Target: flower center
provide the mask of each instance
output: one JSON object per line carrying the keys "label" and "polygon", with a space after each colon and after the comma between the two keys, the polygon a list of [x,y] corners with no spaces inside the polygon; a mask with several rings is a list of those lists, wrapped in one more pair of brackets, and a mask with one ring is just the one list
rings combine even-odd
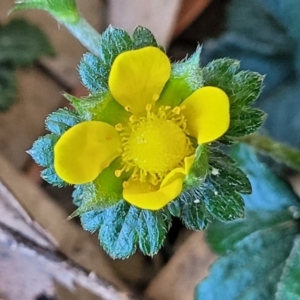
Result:
{"label": "flower center", "polygon": [[176,167],[185,156],[187,151],[186,150],[187,146],[186,137],[182,130],[170,120],[150,119],[140,123],[131,134],[128,141],[128,152],[136,166],[149,172],[159,173],[168,171]]}
{"label": "flower center", "polygon": [[124,128],[120,123],[115,127],[121,131],[122,149],[122,158],[123,168],[116,171],[116,176],[120,176],[123,171],[133,170],[131,178],[135,180],[139,180],[143,182],[149,182],[155,185],[159,182],[173,169],[182,165],[185,157],[191,154],[194,150],[187,135],[186,126],[186,120],[181,111],[184,108],[176,107],[172,109],[167,106],[162,106],[155,112],[151,111],[152,107],[149,104],[146,108],[147,113],[145,117],[137,117],[133,115],[130,117],[128,125]]}

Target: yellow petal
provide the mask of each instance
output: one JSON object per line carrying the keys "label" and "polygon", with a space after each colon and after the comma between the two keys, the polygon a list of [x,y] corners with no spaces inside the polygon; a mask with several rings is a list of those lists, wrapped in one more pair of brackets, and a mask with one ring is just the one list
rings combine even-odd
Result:
{"label": "yellow petal", "polygon": [[138,181],[129,180],[128,182],[129,186],[123,189],[123,198],[131,204],[143,209],[154,210],[158,210],[162,208],[179,195],[182,190],[183,179],[179,177],[174,180],[168,184],[163,187],[159,187],[157,190],[153,191],[149,190],[149,183],[146,183]]}
{"label": "yellow petal", "polygon": [[208,86],[197,90],[183,102],[181,106],[185,106],[185,108],[182,112],[187,119],[187,128],[191,135],[197,138],[199,144],[207,143],[215,140],[223,135],[228,130],[230,121],[230,105],[228,96],[224,91],[216,87]]}
{"label": "yellow petal", "polygon": [[138,114],[144,111],[147,105],[155,102],[159,97],[166,83],[170,76],[171,70],[171,65],[168,56],[158,48],[154,47],[147,47],[136,50],[134,50],[121,53],[114,61],[109,76],[109,88],[116,101],[134,114]]}
{"label": "yellow petal", "polygon": [[88,121],[76,125],[65,132],[59,139],[54,148],[54,167],[56,172],[59,177],[68,183],[73,184],[82,184],[93,181],[101,172],[105,168],[119,155],[118,150],[121,145],[119,135],[115,128],[107,123],[95,121]]}
{"label": "yellow petal", "polygon": [[158,210],[162,208],[177,197],[181,192],[184,178],[188,171],[194,160],[194,155],[189,157],[185,158],[185,166],[177,168],[171,171],[164,179],[161,184],[157,186],[155,190],[149,189],[149,183],[142,182],[138,181],[129,180],[128,185],[123,191],[123,195],[124,199],[133,205],[143,209],[154,210]]}

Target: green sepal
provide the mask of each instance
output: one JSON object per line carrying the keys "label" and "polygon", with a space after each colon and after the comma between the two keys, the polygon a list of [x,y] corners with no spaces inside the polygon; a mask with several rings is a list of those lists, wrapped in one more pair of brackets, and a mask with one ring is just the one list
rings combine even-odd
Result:
{"label": "green sepal", "polygon": [[198,193],[197,190],[190,189],[184,191],[175,201],[171,202],[168,206],[169,211],[173,216],[180,217],[183,223],[188,229],[195,230],[202,230],[206,228],[209,222],[211,222],[212,218],[209,212],[207,211],[206,206],[202,198],[201,194]]}
{"label": "green sepal", "polygon": [[196,147],[195,157],[194,161],[185,179],[184,183],[185,187],[196,187],[200,185],[201,185],[207,174],[209,168],[207,150],[207,145],[203,144],[204,145],[198,145],[197,149]]}
{"label": "green sepal", "polygon": [[45,168],[40,174],[43,179],[50,184],[54,186],[62,187],[68,185],[68,184],[58,177],[54,169],[54,147],[59,138],[59,136],[55,134],[48,134],[38,138],[34,143],[31,149],[26,152],[33,158],[33,159],[37,164]]}
{"label": "green sepal", "polygon": [[0,64],[7,64],[13,68],[22,67],[26,67],[30,66],[42,56],[44,55],[49,56],[54,56],[55,53],[46,35],[35,25],[30,25],[27,21],[20,19],[15,19],[4,25],[0,26]]}
{"label": "green sepal", "polygon": [[134,49],[133,48],[133,43],[128,33],[124,30],[116,28],[110,25],[103,33],[101,37],[101,42],[99,52],[101,60],[110,68],[111,67],[114,60],[117,56],[123,52]]}
{"label": "green sepal", "polygon": [[32,148],[26,152],[33,158],[33,159],[37,164],[43,167],[53,166],[54,156],[53,149],[55,145],[59,138],[59,136],[54,134],[48,134],[46,135],[38,138],[33,144]]}
{"label": "green sepal", "polygon": [[72,193],[73,204],[78,207],[80,206],[84,199],[83,196],[84,187],[85,185],[83,184],[81,185],[74,185],[74,189]]}
{"label": "green sepal", "polygon": [[65,94],[65,96],[72,104],[76,110],[76,111],[83,120],[88,120],[101,121],[109,124],[113,126],[119,123],[127,124],[129,119],[130,115],[118,102],[114,100],[110,92],[104,92],[82,98],[78,98],[68,94]]}
{"label": "green sepal", "polygon": [[247,194],[251,193],[251,185],[247,177],[243,171],[236,166],[232,158],[213,146],[199,145],[195,154],[195,161],[190,170],[185,180],[182,194],[174,201],[167,206],[169,211],[173,216],[180,217],[187,228],[198,230],[205,229],[208,224],[213,218],[221,221],[228,221],[244,217],[244,202],[241,194]]}
{"label": "green sepal", "polygon": [[169,105],[173,107],[180,105],[185,99],[198,89],[203,86],[203,80],[202,71],[200,67],[200,59],[201,47],[198,47],[194,54],[189,58],[177,63],[172,64],[172,69],[170,78],[166,84],[161,94],[160,98],[157,102],[158,105]]}
{"label": "green sepal", "polygon": [[243,218],[244,214],[244,201],[240,194],[249,194],[252,190],[249,180],[243,171],[236,167],[232,159],[226,155],[219,149],[211,147],[208,155],[209,159],[210,170],[203,184],[198,188],[198,192],[201,194],[206,205],[206,208],[215,219],[222,221],[228,221],[236,219]]}
{"label": "green sepal", "polygon": [[61,108],[54,112],[52,113],[46,118],[45,123],[46,129],[52,133],[56,134],[56,135],[60,136],[65,132],[71,127],[81,122],[81,121],[77,113],[66,108]]}
{"label": "green sepal", "polygon": [[266,118],[266,114],[259,109],[249,107],[245,107],[239,111],[236,111],[231,114],[231,123],[230,127],[224,136],[217,140],[226,144],[228,142],[235,141],[235,137],[240,137],[248,135],[254,132],[259,129],[264,122]]}
{"label": "green sepal", "polygon": [[249,105],[253,103],[258,97],[261,91],[264,77],[256,72],[246,71],[239,71],[240,66],[238,61],[227,58],[222,58],[210,62],[203,70],[204,86],[215,86],[225,91],[229,98],[230,102],[230,125],[228,130],[225,134],[219,141],[223,143],[228,144],[235,142],[237,137],[247,135],[257,130],[262,124],[265,118],[265,114],[261,111],[257,109],[249,108]]}
{"label": "green sepal", "polygon": [[78,22],[79,18],[79,14],[76,7],[76,0],[17,0],[14,7],[12,10],[13,11],[28,9],[41,9],[46,11],[53,15],[58,20],[63,23],[68,23],[72,24]]}
{"label": "green sepal", "polygon": [[157,211],[143,210],[139,210],[140,212],[139,218],[137,226],[139,248],[144,255],[152,256],[157,253],[163,244],[165,237],[171,226],[171,217],[169,213],[166,209],[164,209]]}
{"label": "green sepal", "polygon": [[[120,177],[115,177],[115,170],[120,168],[120,158],[116,158],[108,167],[104,169],[101,173],[93,182],[81,185],[77,187],[77,191],[74,195],[74,204],[76,204],[80,207],[73,212],[69,218],[72,218],[86,212],[94,210],[101,211],[109,207],[114,205],[118,202],[123,199],[122,193],[123,189],[122,182],[128,179],[129,175],[124,171]],[[80,205],[78,201],[79,196],[81,198]],[[80,196],[79,191],[81,194]]]}
{"label": "green sepal", "polygon": [[210,177],[215,177],[212,181],[222,181],[224,186],[227,187],[228,190],[233,189],[237,192],[244,194],[252,194],[252,189],[251,184],[246,174],[237,166],[235,161],[221,150],[214,147],[210,147],[208,157],[209,155],[209,163],[211,168],[210,171]]}
{"label": "green sepal", "polygon": [[0,65],[0,96],[1,94],[0,101],[0,111],[5,111],[15,102],[17,90],[16,77],[13,69],[4,65]]}
{"label": "green sepal", "polygon": [[156,40],[154,36],[150,30],[146,28],[141,26],[137,26],[134,31],[133,34],[133,47],[134,49],[138,49],[149,46],[158,47],[157,41]]}
{"label": "green sepal", "polygon": [[213,61],[203,68],[203,76],[205,81],[205,85],[217,86],[222,89],[227,93],[230,98],[231,105],[236,105],[241,107],[250,105],[257,99],[261,92],[263,83],[264,77],[258,73],[250,71],[239,71],[240,67],[239,61],[233,59],[227,58],[221,58]]}
{"label": "green sepal", "polygon": [[79,74],[82,82],[92,94],[94,94],[108,90],[108,86],[109,66],[103,62],[100,58],[91,53],[87,53],[83,55],[83,56],[80,62],[78,69]]}
{"label": "green sepal", "polygon": [[81,215],[81,220],[83,228],[92,232],[94,232],[99,229],[99,240],[105,251],[113,258],[125,259],[131,255],[137,250],[138,246],[144,254],[152,256],[158,252],[165,238],[165,236],[170,227],[171,221],[170,214],[165,210],[155,211],[142,210],[130,205],[124,201],[120,201],[119,203],[101,212],[97,211],[88,212]]}
{"label": "green sepal", "polygon": [[54,169],[53,165],[44,169],[40,174],[43,179],[50,184],[54,186],[61,187],[62,187],[69,185],[59,177],[56,173]]}

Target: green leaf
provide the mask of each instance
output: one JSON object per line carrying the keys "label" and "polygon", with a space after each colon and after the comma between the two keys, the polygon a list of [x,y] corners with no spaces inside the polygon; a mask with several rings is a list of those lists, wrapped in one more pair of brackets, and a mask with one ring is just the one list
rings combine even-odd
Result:
{"label": "green leaf", "polygon": [[264,164],[259,161],[257,156],[253,149],[242,144],[232,147],[231,156],[237,161],[238,165],[247,175],[251,183],[252,189],[252,194],[243,196],[245,203],[248,210],[272,210],[274,211],[287,209],[286,207],[298,205],[299,198],[295,194],[287,183],[281,180]]}
{"label": "green leaf", "polygon": [[298,235],[294,242],[292,250],[286,264],[278,287],[278,291],[276,295],[276,300],[295,300],[300,299],[300,285],[299,281],[300,275],[300,235]]}
{"label": "green leaf", "polygon": [[92,233],[96,232],[100,227],[103,221],[103,217],[104,215],[102,212],[102,211],[93,210],[93,211],[86,212],[82,214],[81,215],[80,217],[82,226],[84,229]]}
{"label": "green leaf", "polygon": [[96,56],[90,53],[86,53],[82,58],[79,65],[78,71],[82,82],[88,89],[92,94],[97,94],[95,93],[103,92],[108,90],[108,84],[109,68],[107,64],[106,64]]}
{"label": "green leaf", "polygon": [[169,105],[173,107],[179,105],[189,96],[196,90],[202,86],[203,86],[203,80],[202,71],[200,67],[200,59],[201,47],[198,47],[194,54],[189,58],[177,63],[172,64],[172,69],[171,76],[164,88],[158,101],[158,105]]}
{"label": "green leaf", "polygon": [[[16,94],[17,90],[15,74],[14,75],[14,70],[10,68],[0,64],[0,111],[5,111],[15,102],[16,98]],[[1,54],[1,49],[0,52]]]}
{"label": "green leaf", "polygon": [[26,152],[34,159],[37,164],[45,168],[41,173],[41,177],[47,182],[55,186],[62,187],[68,184],[59,178],[54,169],[54,147],[59,138],[59,136],[55,134],[49,134],[38,138],[34,143],[31,149]]}
{"label": "green leaf", "polygon": [[[240,236],[240,239],[233,243],[227,239],[227,244],[225,233],[222,229],[223,225],[211,229],[210,235],[214,234],[219,229],[223,234],[222,242],[225,247],[227,255],[219,259],[210,270],[210,276],[199,285],[196,291],[196,299],[218,300],[229,299],[252,300],[259,299],[275,299],[276,289],[292,247],[294,239],[299,230],[297,221],[295,221],[289,211],[283,211],[279,213],[270,212],[258,213],[249,213],[246,220],[236,221],[228,225],[227,233]],[[270,223],[266,227],[260,228],[261,222],[266,223]],[[245,231],[249,234],[245,236]],[[299,285],[299,281],[294,283]]]}
{"label": "green leaf", "polygon": [[244,202],[240,194],[247,194],[251,193],[251,185],[246,175],[239,168],[235,166],[231,158],[230,158],[221,151],[216,148],[211,147],[208,156],[209,157],[210,171],[203,184],[198,189],[198,191],[206,203],[206,207],[213,217],[222,221],[227,221],[237,219],[243,217],[244,213]]}
{"label": "green leaf", "polygon": [[265,115],[262,111],[247,107],[257,99],[261,91],[264,77],[256,72],[246,71],[239,71],[239,62],[228,58],[221,58],[213,61],[203,68],[204,86],[215,86],[220,88],[225,91],[229,98],[230,102],[230,125],[228,130],[225,134],[219,141],[226,144],[235,142],[237,137],[244,136],[254,132],[261,126],[265,119]]}
{"label": "green leaf", "polygon": [[100,48],[100,57],[106,65],[108,65],[110,68],[115,58],[120,54],[125,51],[132,50],[133,46],[133,43],[130,37],[126,31],[121,29],[115,28],[113,26],[109,26],[104,32],[102,35],[101,43]]}
{"label": "green leaf", "polygon": [[141,26],[137,26],[134,31],[133,34],[133,48],[136,49],[142,48],[144,47],[151,46],[158,47],[158,45],[154,36],[150,30],[146,28]]}
{"label": "green leaf", "polygon": [[214,265],[211,269],[210,276],[199,285],[196,292],[196,299],[224,299],[228,300],[235,299],[245,300],[256,299],[297,299],[300,287],[299,280],[299,253],[300,213],[299,200],[288,185],[275,176],[266,166],[259,162],[253,151],[244,146],[236,146],[233,154],[250,178],[253,189],[253,194],[244,197],[246,208],[246,218],[227,223],[215,222],[208,228],[207,239],[213,250],[223,256]]}
{"label": "green leaf", "polygon": [[65,182],[59,177],[58,176],[55,171],[53,165],[50,166],[46,168],[41,172],[41,176],[45,181],[54,186],[61,187],[63,187],[69,185]]}
{"label": "green leaf", "polygon": [[119,258],[124,259],[130,256],[137,250],[138,246],[144,254],[152,256],[158,252],[165,238],[165,236],[170,227],[171,221],[170,214],[165,210],[155,211],[142,210],[130,205],[124,201],[120,201],[119,203],[102,211],[93,211],[84,213],[80,216],[81,218],[82,226],[87,230],[94,232],[99,229],[98,237],[102,246],[112,258]]}
{"label": "green leaf", "polygon": [[8,64],[13,67],[19,67],[30,66],[43,55],[52,56],[54,55],[54,50],[50,44],[48,39],[42,31],[38,27],[34,25],[30,25],[27,21],[19,19],[14,19],[7,24],[0,26],[0,64]]}
{"label": "green leaf", "polygon": [[162,245],[166,235],[170,228],[171,223],[170,216],[166,211],[162,210],[158,211],[140,210],[139,220],[137,226],[138,240],[139,248],[145,255],[152,256],[158,252]]}
{"label": "green leaf", "polygon": [[225,137],[220,139],[220,140],[225,139],[231,136],[234,137],[239,137],[248,135],[254,132],[261,127],[266,117],[265,113],[259,109],[251,108],[248,107],[239,111],[234,111],[236,112],[232,114],[231,119],[231,124],[232,124],[229,129],[226,133]]}
{"label": "green leaf", "polygon": [[236,166],[234,161],[220,150],[212,146],[203,146],[197,149],[195,163],[191,168],[190,174],[187,177],[182,194],[174,201],[168,205],[168,210],[173,216],[180,217],[187,228],[198,230],[205,229],[208,224],[213,218],[221,221],[228,221],[244,217],[244,202],[241,194],[247,194],[251,193],[251,185],[245,173]]}
{"label": "green leaf", "polygon": [[41,9],[47,11],[51,14],[61,22],[72,23],[76,23],[79,19],[79,15],[76,6],[76,0],[15,0],[15,6],[13,9],[13,11],[28,9]]}
{"label": "green leaf", "polygon": [[70,110],[65,108],[63,109],[59,108],[56,112],[50,114],[45,121],[46,129],[50,131],[50,132],[60,136],[65,132],[71,127],[79,123],[80,123],[80,119],[78,116],[78,114],[73,111]]}
{"label": "green leaf", "polygon": [[[179,202],[180,208],[180,217],[183,223],[188,229],[197,230],[202,230],[206,228],[208,224],[212,219],[212,218],[206,207],[201,195],[195,190],[191,189],[184,192],[177,201],[176,199],[174,203]],[[171,208],[170,213],[172,213],[172,205],[174,206],[174,204],[171,204]]]}
{"label": "green leaf", "polygon": [[137,234],[136,229],[138,223],[139,215],[139,211],[136,207],[128,205],[128,204],[122,201],[114,207],[107,209],[102,212],[103,215],[101,219],[102,221],[98,236],[101,244],[105,251],[114,259],[119,258],[127,258],[135,252],[137,248],[137,244],[138,238]]}
{"label": "green leaf", "polygon": [[54,155],[53,150],[54,146],[58,140],[59,136],[53,134],[49,134],[42,137],[39,137],[34,143],[31,149],[26,152],[34,159],[34,160],[37,164],[43,167],[45,167],[52,166],[54,161]]}

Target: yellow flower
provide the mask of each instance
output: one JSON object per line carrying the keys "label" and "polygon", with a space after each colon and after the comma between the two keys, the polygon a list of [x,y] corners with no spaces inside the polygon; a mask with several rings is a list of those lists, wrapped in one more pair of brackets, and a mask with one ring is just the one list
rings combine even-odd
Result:
{"label": "yellow flower", "polygon": [[100,121],[86,121],[76,125],[64,133],[54,147],[54,167],[59,177],[71,184],[82,184],[94,181],[99,175],[106,168],[119,156],[121,165],[114,172],[115,176],[122,179],[126,177],[122,184],[123,188],[123,198],[131,204],[143,209],[158,210],[174,199],[182,192],[184,180],[194,160],[194,155],[197,145],[212,142],[224,134],[228,129],[230,120],[229,111],[229,100],[226,94],[221,89],[214,87],[201,87],[195,91],[178,106],[172,107],[164,102],[160,101],[160,96],[171,75],[171,64],[166,54],[156,47],[146,47],[136,50],[126,51],[117,56],[113,63],[109,76],[108,84],[110,92],[114,100],[120,104],[128,114],[128,118],[125,122],[121,117],[118,124],[110,124]]}

